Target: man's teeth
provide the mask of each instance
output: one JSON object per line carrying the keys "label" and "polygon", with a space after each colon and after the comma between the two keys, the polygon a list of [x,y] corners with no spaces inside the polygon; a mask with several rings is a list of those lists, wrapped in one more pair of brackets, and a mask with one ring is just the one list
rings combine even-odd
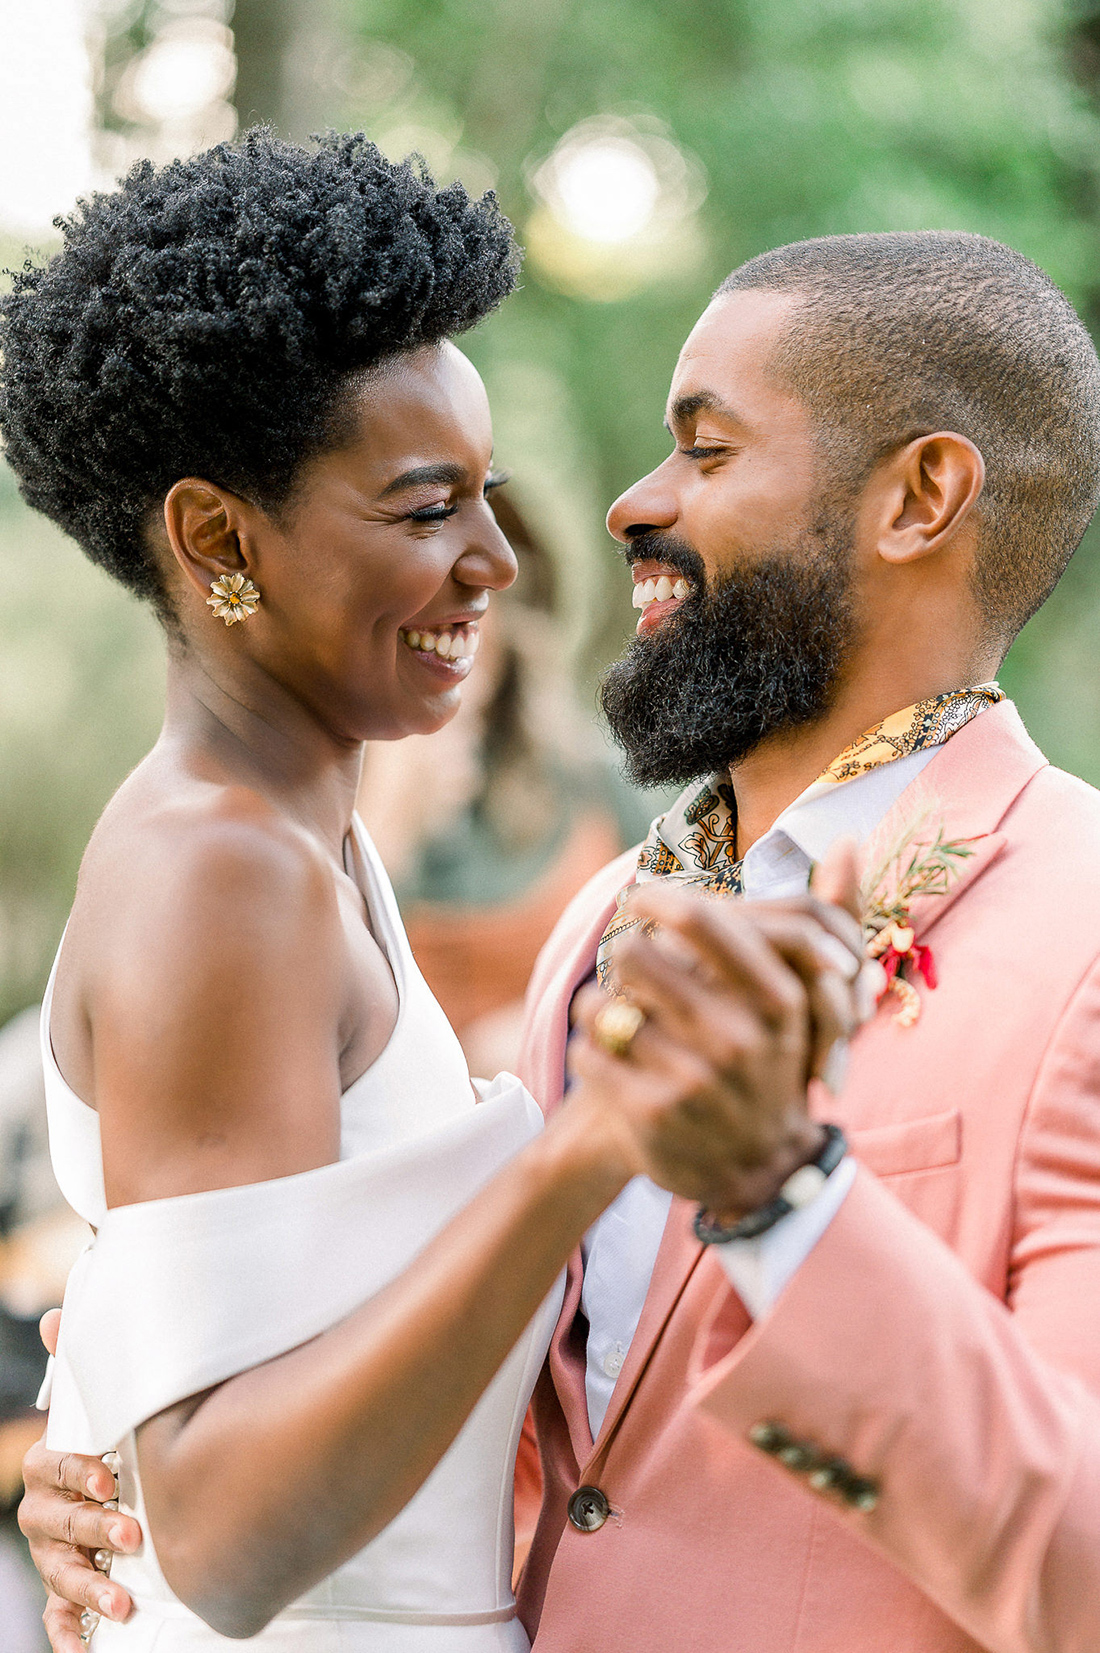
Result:
{"label": "man's teeth", "polygon": [[479,633],[475,627],[436,632],[407,629],[402,631],[401,635],[406,644],[413,649],[436,654],[439,658],[455,660],[476,655],[479,645]]}
{"label": "man's teeth", "polygon": [[682,576],[673,581],[667,575],[640,581],[634,586],[632,604],[635,609],[642,609],[655,601],[665,601],[671,599],[682,600],[691,594],[692,584]]}

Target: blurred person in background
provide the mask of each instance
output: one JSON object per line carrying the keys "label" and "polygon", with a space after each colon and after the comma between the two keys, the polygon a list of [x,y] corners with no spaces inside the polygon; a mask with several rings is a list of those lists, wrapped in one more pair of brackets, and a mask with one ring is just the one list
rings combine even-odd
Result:
{"label": "blurred person in background", "polygon": [[414,956],[463,1045],[471,1071],[489,1073],[514,1068],[519,1057],[524,992],[536,958],[569,900],[594,873],[641,835],[652,816],[652,804],[624,782],[601,737],[581,710],[566,666],[567,652],[556,610],[556,581],[552,557],[505,486],[490,493],[490,507],[518,558],[518,580],[497,598],[481,623],[478,661],[454,718],[438,733],[367,746],[357,806],[394,884]]}

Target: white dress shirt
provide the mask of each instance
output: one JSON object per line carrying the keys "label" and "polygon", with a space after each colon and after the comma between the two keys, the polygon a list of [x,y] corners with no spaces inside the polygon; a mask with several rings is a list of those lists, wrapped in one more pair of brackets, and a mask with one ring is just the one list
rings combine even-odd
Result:
{"label": "white dress shirt", "polygon": [[[668,1215],[671,1196],[643,1176],[633,1179],[590,1229],[583,1242],[584,1270],[581,1305],[589,1326],[586,1369],[587,1404],[593,1439],[599,1433],[620,1371],[638,1325]],[[749,849],[742,868],[745,893],[751,898],[785,899],[805,892],[812,867],[842,835],[864,841],[940,747],[932,746],[825,789],[815,784],[783,811],[770,830]],[[758,1319],[770,1308],[825,1230],[846,1196],[855,1174],[855,1162],[846,1158],[827,1180],[818,1196],[757,1238],[719,1244],[713,1248],[749,1313]]]}

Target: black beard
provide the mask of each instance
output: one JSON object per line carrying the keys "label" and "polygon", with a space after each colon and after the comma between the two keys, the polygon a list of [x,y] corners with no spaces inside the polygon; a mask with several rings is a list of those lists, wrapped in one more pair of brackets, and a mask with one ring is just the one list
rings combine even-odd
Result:
{"label": "black beard", "polygon": [[765,739],[819,720],[831,706],[856,630],[851,597],[851,529],[847,518],[832,513],[795,541],[732,573],[708,592],[703,561],[685,541],[655,532],[635,539],[629,549],[630,562],[651,558],[675,567],[693,581],[694,591],[654,633],[636,638],[602,681],[599,698],[612,734],[625,753],[628,778],[640,786],[681,786],[738,764]]}

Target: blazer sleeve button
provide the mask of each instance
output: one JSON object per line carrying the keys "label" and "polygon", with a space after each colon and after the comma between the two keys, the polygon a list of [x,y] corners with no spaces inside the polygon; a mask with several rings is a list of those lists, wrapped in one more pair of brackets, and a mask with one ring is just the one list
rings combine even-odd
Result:
{"label": "blazer sleeve button", "polygon": [[786,1427],[773,1420],[764,1420],[753,1425],[748,1432],[749,1441],[759,1449],[772,1456],[779,1456],[782,1451],[792,1444],[792,1437]]}
{"label": "blazer sleeve button", "polygon": [[599,1488],[585,1485],[579,1488],[570,1497],[568,1505],[568,1516],[572,1525],[581,1532],[593,1532],[602,1527],[610,1515],[610,1505],[605,1495]]}
{"label": "blazer sleeve button", "polygon": [[879,1501],[880,1489],[877,1483],[870,1479],[852,1476],[843,1490],[845,1501],[854,1509],[864,1513],[869,1513],[875,1509]]}
{"label": "blazer sleeve button", "polygon": [[820,1462],[819,1454],[809,1446],[801,1442],[792,1440],[777,1451],[778,1461],[795,1473],[806,1473]]}
{"label": "blazer sleeve button", "polygon": [[809,1473],[808,1482],[813,1490],[824,1493],[837,1492],[851,1477],[851,1466],[841,1458],[830,1458],[822,1461]]}

